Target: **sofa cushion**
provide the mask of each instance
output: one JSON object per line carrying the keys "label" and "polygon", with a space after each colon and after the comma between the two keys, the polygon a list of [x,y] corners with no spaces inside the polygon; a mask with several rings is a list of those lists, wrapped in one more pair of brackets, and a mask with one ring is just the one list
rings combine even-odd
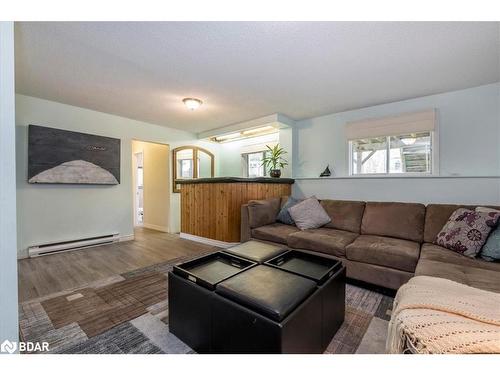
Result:
{"label": "sofa cushion", "polygon": [[316,251],[341,257],[345,257],[345,247],[354,241],[359,234],[328,228],[317,228],[319,229],[314,229],[296,232],[289,235],[287,240],[288,246],[295,248]]}
{"label": "sofa cushion", "polygon": [[330,223],[326,224],[326,227],[357,233],[359,234],[364,210],[365,208],[365,202],[357,201],[327,200],[321,200],[321,205],[325,210],[331,219]]}
{"label": "sofa cushion", "polygon": [[434,243],[467,256],[474,258],[480,251],[492,229],[496,227],[500,214],[499,212],[478,212],[463,208],[458,208],[451,216],[438,234]]}
{"label": "sofa cushion", "polygon": [[418,242],[422,242],[423,238],[425,213],[425,208],[424,204],[410,203],[382,202],[367,202],[364,211],[361,228],[361,234],[385,236],[403,239]]}
{"label": "sofa cushion", "polygon": [[420,249],[420,244],[417,242],[387,237],[368,235],[360,235],[355,241],[346,247],[346,257],[350,260],[379,265],[410,272],[414,272],[419,257]]}
{"label": "sofa cushion", "polygon": [[500,293],[500,283],[497,281],[500,280],[500,272],[450,263],[426,259],[420,259],[415,272],[415,275],[421,275],[438,277],[447,279],[473,287],[498,293]]}
{"label": "sofa cushion", "polygon": [[253,238],[261,239],[262,240],[287,244],[287,238],[289,234],[300,231],[297,227],[280,223],[276,223],[252,229],[251,233]]}
{"label": "sofa cushion", "polygon": [[248,206],[249,224],[251,228],[255,228],[270,224],[275,223],[277,215],[279,211],[281,202],[281,198],[270,198],[272,199],[260,200],[251,200],[248,202]]}
{"label": "sofa cushion", "polygon": [[312,197],[306,199],[301,202],[293,206],[288,210],[297,227],[302,230],[313,229],[318,228],[332,221],[320,204],[316,197]]}
{"label": "sofa cushion", "polygon": [[479,258],[469,258],[438,245],[427,243],[423,243],[421,249],[420,256],[420,260],[428,260],[458,265],[466,267],[475,268],[500,272],[500,263],[490,262],[485,261]]}

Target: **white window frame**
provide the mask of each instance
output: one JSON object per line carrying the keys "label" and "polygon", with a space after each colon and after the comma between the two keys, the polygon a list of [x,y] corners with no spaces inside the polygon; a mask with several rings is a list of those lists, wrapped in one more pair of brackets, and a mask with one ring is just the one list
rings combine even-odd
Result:
{"label": "white window frame", "polygon": [[[244,153],[240,154],[243,160],[244,176],[249,178],[248,167],[249,169],[248,162],[248,156],[251,154],[259,154],[259,153],[263,154],[263,157],[265,157],[265,153],[267,152],[267,149],[261,149],[263,150],[258,150]],[[263,176],[256,176],[259,177],[265,177],[267,176],[267,172],[265,166],[263,169]]]}
{"label": "white window frame", "polygon": [[[386,173],[367,173],[355,174],[353,170],[353,150],[352,145],[354,140],[347,140],[348,164],[349,177],[400,177],[414,177],[439,176],[439,140],[437,128],[435,130],[430,132],[431,163],[430,172],[413,172],[391,173],[389,172],[390,160],[390,142],[387,142],[386,149],[387,154],[386,161]],[[388,138],[392,136],[398,136],[393,134],[394,135],[378,136],[373,138],[384,137]]]}

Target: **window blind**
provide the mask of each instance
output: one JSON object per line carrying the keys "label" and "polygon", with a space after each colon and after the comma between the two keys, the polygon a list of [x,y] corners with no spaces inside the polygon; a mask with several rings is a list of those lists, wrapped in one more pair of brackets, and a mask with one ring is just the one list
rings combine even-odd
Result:
{"label": "window blind", "polygon": [[430,131],[434,131],[436,119],[435,108],[423,111],[415,112],[380,118],[368,119],[346,123],[346,133],[348,140],[368,138],[383,136],[401,135],[410,133],[414,133]]}

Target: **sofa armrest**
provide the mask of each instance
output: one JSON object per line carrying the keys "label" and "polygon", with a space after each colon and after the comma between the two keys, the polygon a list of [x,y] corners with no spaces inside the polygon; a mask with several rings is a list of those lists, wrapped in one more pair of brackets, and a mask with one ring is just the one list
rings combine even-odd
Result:
{"label": "sofa armrest", "polygon": [[246,242],[250,240],[251,236],[251,228],[249,223],[249,219],[248,204],[245,204],[241,206],[241,221],[240,238],[240,242]]}

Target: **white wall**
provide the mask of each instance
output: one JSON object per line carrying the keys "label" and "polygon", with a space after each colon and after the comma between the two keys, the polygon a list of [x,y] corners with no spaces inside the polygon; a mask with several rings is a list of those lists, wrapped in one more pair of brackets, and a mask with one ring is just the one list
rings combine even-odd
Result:
{"label": "white wall", "polygon": [[13,341],[18,341],[18,310],[17,277],[16,230],[15,145],[15,105],[14,82],[14,27],[13,22],[0,22],[0,162],[0,276],[0,343],[7,339]]}
{"label": "white wall", "polygon": [[[172,148],[184,144],[199,143],[193,134],[178,130],[76,107],[22,95],[16,95],[16,140],[18,238],[18,252],[20,256],[27,256],[27,247],[34,244],[72,239],[113,232],[118,232],[125,236],[133,234],[133,219],[132,152],[131,145],[132,139],[170,144]],[[121,184],[112,186],[78,185],[33,185],[27,183],[27,137],[29,124],[33,124],[112,137],[121,138]],[[171,230],[175,231],[179,215],[179,203],[176,194],[171,193],[171,220],[174,224]]]}
{"label": "white wall", "polygon": [[298,179],[293,186],[293,195],[297,197],[304,197],[314,195],[320,199],[331,199],[377,201],[417,202],[426,204],[431,203],[489,204],[494,205],[500,205],[500,179],[495,177],[487,178],[444,177],[440,178],[396,178],[346,178],[324,179]]}
{"label": "white wall", "polygon": [[291,176],[292,143],[291,138],[291,131],[288,129],[280,129],[279,133],[276,133],[229,142],[219,144],[219,176],[244,177],[244,171],[242,167],[242,159],[241,154],[248,151],[249,149],[258,148],[264,149],[267,144],[279,143],[286,148],[289,153],[285,157],[291,164],[282,170],[282,174],[285,178]]}
{"label": "white wall", "polygon": [[[500,149],[499,145],[500,119],[500,83],[386,104],[313,118],[297,122],[294,135],[294,177],[298,178],[294,188],[294,195],[308,195],[317,194],[323,198],[336,198],[370,200],[390,200],[436,202],[500,203]],[[355,178],[320,180],[302,180],[303,177],[317,177],[328,163],[333,169],[334,175],[340,177],[348,176],[348,149],[345,134],[345,122],[368,118],[385,116],[421,110],[429,108],[437,108],[439,132],[439,168],[441,177],[474,177],[485,176],[494,177],[489,179],[471,178],[419,178],[415,179],[389,178]]]}

